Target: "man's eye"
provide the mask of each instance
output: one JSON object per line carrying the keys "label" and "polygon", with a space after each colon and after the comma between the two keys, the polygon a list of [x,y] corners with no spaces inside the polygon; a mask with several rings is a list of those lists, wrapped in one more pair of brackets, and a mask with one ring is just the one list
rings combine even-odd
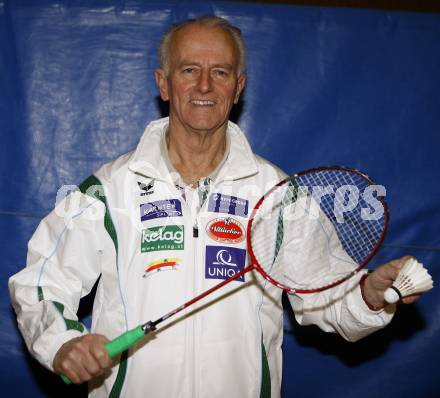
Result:
{"label": "man's eye", "polygon": [[215,70],[215,72],[216,76],[221,77],[226,77],[230,74],[227,71],[223,70]]}
{"label": "man's eye", "polygon": [[183,71],[183,73],[187,74],[191,74],[194,73],[195,69],[193,68],[187,67],[189,68],[185,68]]}

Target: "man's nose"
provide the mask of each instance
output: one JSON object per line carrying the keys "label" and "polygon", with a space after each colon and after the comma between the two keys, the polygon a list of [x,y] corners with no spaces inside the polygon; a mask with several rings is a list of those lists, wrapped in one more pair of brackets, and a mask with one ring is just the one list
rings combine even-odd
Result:
{"label": "man's nose", "polygon": [[201,93],[205,93],[211,91],[212,87],[212,78],[209,71],[205,70],[202,70],[199,76],[198,82],[197,83],[198,89]]}

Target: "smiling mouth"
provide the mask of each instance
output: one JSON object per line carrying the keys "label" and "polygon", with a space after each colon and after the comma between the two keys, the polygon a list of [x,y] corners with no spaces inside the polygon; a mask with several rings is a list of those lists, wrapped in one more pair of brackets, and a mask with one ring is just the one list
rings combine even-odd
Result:
{"label": "smiling mouth", "polygon": [[216,104],[212,101],[208,100],[190,100],[191,104],[199,106],[212,106]]}

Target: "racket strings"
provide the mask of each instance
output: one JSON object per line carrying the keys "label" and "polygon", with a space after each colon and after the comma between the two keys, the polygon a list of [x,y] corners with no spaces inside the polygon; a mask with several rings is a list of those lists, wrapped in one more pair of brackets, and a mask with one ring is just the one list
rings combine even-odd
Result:
{"label": "racket strings", "polygon": [[[346,252],[357,263],[361,263],[375,247],[384,230],[385,222],[383,202],[380,207],[375,219],[366,219],[368,209],[372,208],[368,201],[371,197],[366,196],[366,189],[371,186],[371,181],[359,173],[330,169],[312,173],[307,173],[297,178],[297,183],[307,188],[318,202],[322,211],[331,221]],[[312,193],[319,191],[320,187],[335,194],[325,195],[318,197]]]}
{"label": "racket strings", "polygon": [[338,170],[321,170],[303,175],[293,177],[269,193],[255,213],[250,233],[252,250],[256,260],[261,269],[272,279],[289,290],[305,289],[320,289],[337,281],[347,278],[357,271],[360,264],[364,263],[376,248],[384,233],[385,225],[384,211],[374,218],[369,217],[374,207],[369,204],[364,192],[372,184],[364,177],[356,173]]}

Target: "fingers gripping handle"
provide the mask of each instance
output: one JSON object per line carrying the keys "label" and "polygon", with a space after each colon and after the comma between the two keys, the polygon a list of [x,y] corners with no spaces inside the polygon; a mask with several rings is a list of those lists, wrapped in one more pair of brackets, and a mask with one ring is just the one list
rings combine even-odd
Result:
{"label": "fingers gripping handle", "polygon": [[[150,327],[144,330],[142,326],[139,326],[120,335],[120,336],[109,342],[105,346],[106,350],[109,356],[112,358],[131,347],[134,344],[140,340],[145,334],[154,329]],[[67,384],[71,384],[70,380],[66,375],[61,375],[62,380]]]}

